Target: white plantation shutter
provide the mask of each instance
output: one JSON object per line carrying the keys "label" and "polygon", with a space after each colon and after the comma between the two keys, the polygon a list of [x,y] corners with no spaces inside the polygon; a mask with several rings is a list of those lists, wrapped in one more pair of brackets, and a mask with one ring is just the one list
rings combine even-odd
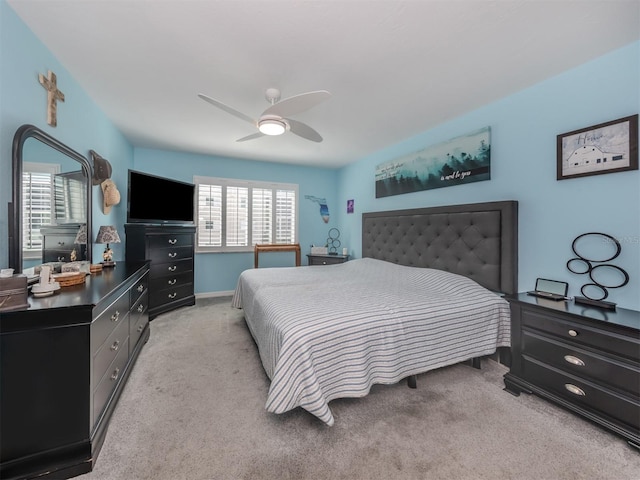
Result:
{"label": "white plantation shutter", "polygon": [[32,258],[41,257],[43,248],[42,235],[40,231],[41,227],[54,223],[54,194],[53,181],[55,175],[60,170],[59,165],[49,164],[42,164],[25,162],[23,166],[22,187],[22,197],[23,201],[22,210],[22,245],[24,258]]}
{"label": "white plantation shutter", "polygon": [[297,243],[297,208],[298,186],[294,184],[282,184],[195,176],[194,181],[198,189],[198,237],[197,252],[234,251],[251,251],[255,244],[286,244]]}
{"label": "white plantation shutter", "polygon": [[288,190],[279,190],[276,190],[275,233],[276,243],[296,243],[296,221],[296,197],[295,192]]}
{"label": "white plantation shutter", "polygon": [[253,188],[252,193],[252,244],[272,244],[272,217],[273,193],[271,189],[257,188]]}
{"label": "white plantation shutter", "polygon": [[249,205],[248,201],[249,189],[239,187],[227,186],[226,191],[226,246],[233,247],[248,246],[249,221]]}
{"label": "white plantation shutter", "polygon": [[222,187],[219,185],[208,185],[198,184],[197,189],[198,227],[197,231],[198,239],[198,244],[215,247],[222,247]]}

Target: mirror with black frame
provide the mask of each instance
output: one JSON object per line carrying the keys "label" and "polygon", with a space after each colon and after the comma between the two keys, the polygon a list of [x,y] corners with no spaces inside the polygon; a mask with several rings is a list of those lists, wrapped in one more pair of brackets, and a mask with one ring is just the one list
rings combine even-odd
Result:
{"label": "mirror with black frame", "polygon": [[23,125],[15,132],[12,149],[13,189],[9,223],[9,265],[16,273],[29,272],[37,265],[53,261],[64,262],[85,260],[91,262],[92,253],[91,242],[92,193],[91,188],[91,166],[85,157],[33,125]]}

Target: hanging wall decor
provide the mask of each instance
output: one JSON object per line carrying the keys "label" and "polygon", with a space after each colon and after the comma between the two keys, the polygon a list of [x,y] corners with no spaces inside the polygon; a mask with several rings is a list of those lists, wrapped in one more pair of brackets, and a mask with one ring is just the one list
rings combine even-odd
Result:
{"label": "hanging wall decor", "polygon": [[320,208],[320,214],[322,219],[324,223],[328,223],[330,218],[329,210],[327,204],[326,199],[309,195],[305,195],[305,199],[310,200],[319,204]]}
{"label": "hanging wall decor", "polygon": [[485,127],[476,131],[424,149],[419,151],[376,166],[375,177],[376,198],[481,181],[490,179],[490,127]]}
{"label": "hanging wall decor", "polygon": [[574,297],[575,303],[591,305],[612,310],[615,309],[616,304],[605,300],[609,294],[608,290],[625,286],[629,281],[629,274],[623,269],[609,262],[620,256],[621,246],[618,240],[612,236],[604,233],[594,232],[589,232],[577,236],[572,243],[572,249],[576,257],[570,259],[566,265],[568,270],[575,274],[588,275],[590,282],[585,283],[581,288],[581,292],[584,297]]}
{"label": "hanging wall decor", "polygon": [[562,134],[557,136],[557,180],[580,177],[638,169],[638,114]]}
{"label": "hanging wall decor", "polygon": [[47,123],[53,127],[57,126],[57,101],[61,101],[64,102],[65,98],[64,94],[57,88],[57,79],[56,74],[49,70],[46,78],[43,74],[39,74],[39,82],[47,91]]}

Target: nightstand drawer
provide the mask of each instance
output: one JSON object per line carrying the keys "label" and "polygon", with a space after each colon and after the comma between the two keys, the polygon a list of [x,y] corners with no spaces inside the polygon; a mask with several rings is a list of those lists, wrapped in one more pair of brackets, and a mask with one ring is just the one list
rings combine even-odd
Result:
{"label": "nightstand drawer", "polygon": [[552,393],[561,397],[577,405],[596,410],[636,429],[640,429],[640,399],[629,396],[620,395],[581,378],[559,370],[528,357],[524,356],[523,366],[524,370],[524,377],[529,381]]}
{"label": "nightstand drawer", "polygon": [[349,256],[347,255],[330,255],[307,255],[308,259],[308,263],[310,266],[315,265],[326,265],[339,264],[343,263],[347,261]]}
{"label": "nightstand drawer", "polygon": [[602,329],[598,329],[561,319],[552,315],[548,311],[539,313],[533,310],[523,309],[522,314],[523,327],[528,327],[557,336],[562,339],[623,356],[638,362],[640,361],[640,338],[625,337]]}
{"label": "nightstand drawer", "polygon": [[539,335],[533,332],[523,331],[523,354],[533,357],[543,362],[580,377],[587,378],[601,384],[606,384],[620,390],[636,395],[640,395],[640,366],[635,366],[609,358]]}

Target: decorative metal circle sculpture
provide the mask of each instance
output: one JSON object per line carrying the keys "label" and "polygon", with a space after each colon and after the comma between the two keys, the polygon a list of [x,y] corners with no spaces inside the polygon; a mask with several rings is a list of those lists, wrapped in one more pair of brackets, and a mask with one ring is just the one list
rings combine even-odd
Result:
{"label": "decorative metal circle sculpture", "polygon": [[[607,234],[596,232],[589,232],[580,235],[575,238],[572,243],[572,249],[576,257],[568,260],[566,266],[569,271],[576,274],[588,274],[592,283],[585,283],[581,288],[581,292],[585,298],[596,301],[600,301],[606,299],[609,294],[608,289],[624,287],[629,281],[629,274],[622,268],[612,264],[606,263],[618,257],[621,252],[621,246],[618,240],[612,236]],[[609,258],[599,259],[588,258],[579,252],[577,244],[579,240],[589,236],[599,236],[604,237],[606,242],[615,245],[615,252]],[[608,269],[619,272],[623,277],[620,283],[609,285],[605,284],[601,281],[596,280],[594,272]],[[596,297],[591,292],[591,297],[587,292],[594,289],[599,290],[602,294]],[[583,266],[583,268],[579,268],[576,264]]]}
{"label": "decorative metal circle sculpture", "polygon": [[341,244],[340,239],[339,241],[340,231],[336,228],[331,228],[329,231],[327,241],[328,250],[329,254],[336,255]]}

